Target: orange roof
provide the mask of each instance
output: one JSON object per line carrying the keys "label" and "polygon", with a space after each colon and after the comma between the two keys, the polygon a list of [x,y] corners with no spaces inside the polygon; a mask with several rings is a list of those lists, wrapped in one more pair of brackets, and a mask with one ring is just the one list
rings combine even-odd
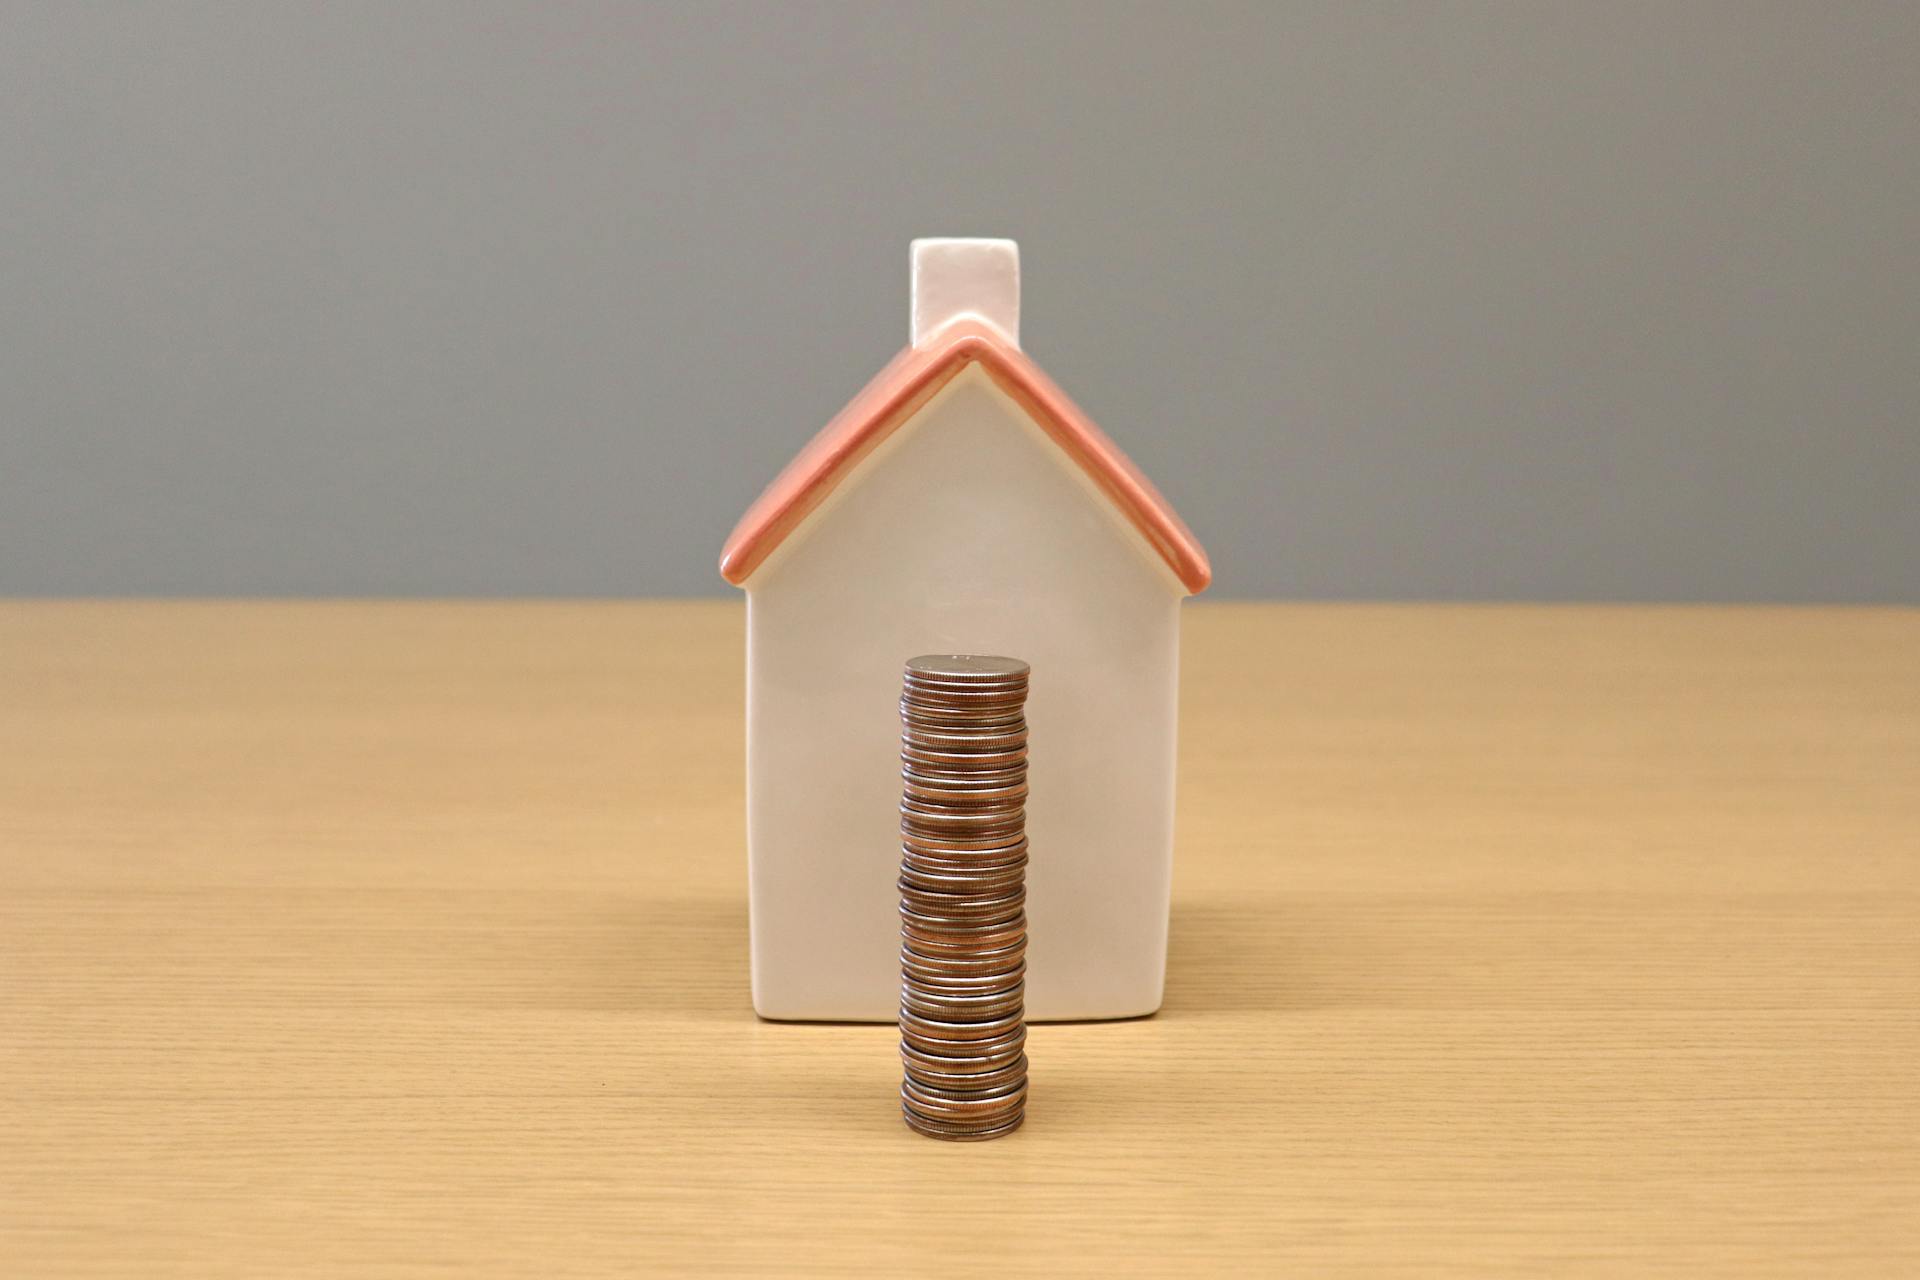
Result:
{"label": "orange roof", "polygon": [[833,419],[794,458],[744,514],[723,548],[719,569],[726,580],[740,586],[817,507],[856,464],[968,365],[976,362],[1078,464],[1158,552],[1191,595],[1204,591],[1212,578],[1206,551],[1154,486],[1120,450],[1028,357],[991,326],[961,320],[943,329],[928,344],[904,349]]}

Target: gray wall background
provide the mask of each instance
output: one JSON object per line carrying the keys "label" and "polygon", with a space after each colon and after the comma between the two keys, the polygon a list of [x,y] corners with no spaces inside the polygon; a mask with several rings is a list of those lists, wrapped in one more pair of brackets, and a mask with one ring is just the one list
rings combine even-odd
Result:
{"label": "gray wall background", "polygon": [[1024,244],[1026,346],[1155,478],[1212,550],[1223,595],[1920,602],[1920,6],[1911,3],[821,4],[6,4],[0,62],[0,592],[20,594],[718,594],[717,548],[749,498],[905,337],[907,241],[916,234],[1009,234]]}

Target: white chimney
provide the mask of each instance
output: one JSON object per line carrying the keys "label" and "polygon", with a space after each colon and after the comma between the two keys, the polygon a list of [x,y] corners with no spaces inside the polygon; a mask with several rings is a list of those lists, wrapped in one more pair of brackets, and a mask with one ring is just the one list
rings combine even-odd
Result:
{"label": "white chimney", "polygon": [[1016,348],[1019,342],[1019,271],[1017,242],[1007,239],[967,238],[925,238],[912,241],[911,319],[910,342],[920,346],[948,324],[963,317],[985,321],[1002,331]]}

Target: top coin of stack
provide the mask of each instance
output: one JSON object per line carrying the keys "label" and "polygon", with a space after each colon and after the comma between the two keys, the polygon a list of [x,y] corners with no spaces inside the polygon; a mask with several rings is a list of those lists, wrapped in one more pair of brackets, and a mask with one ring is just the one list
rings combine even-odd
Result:
{"label": "top coin of stack", "polygon": [[1023,710],[1030,676],[1027,664],[1011,658],[928,654],[906,663],[902,696],[901,911],[903,1114],[908,1126],[931,1136],[960,1140],[998,1137],[1021,1125],[1027,1091],[1024,1014],[1027,731]]}

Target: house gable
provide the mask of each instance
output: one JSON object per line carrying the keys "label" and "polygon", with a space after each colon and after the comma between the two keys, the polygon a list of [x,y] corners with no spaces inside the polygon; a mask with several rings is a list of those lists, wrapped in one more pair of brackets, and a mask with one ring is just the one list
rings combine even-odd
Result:
{"label": "house gable", "polygon": [[840,482],[809,511],[805,520],[755,568],[751,586],[762,591],[796,574],[825,591],[837,575],[899,574],[925,584],[920,596],[964,611],[961,601],[1013,591],[1035,593],[1045,584],[1065,595],[1077,574],[1177,598],[1187,593],[1185,585],[1104,492],[982,367],[969,363],[850,467]]}
{"label": "house gable", "polygon": [[742,586],[868,457],[967,368],[977,366],[1057,447],[1165,563],[1182,590],[1190,594],[1204,590],[1212,577],[1206,554],[1190,531],[1142,473],[1024,354],[990,325],[960,322],[947,326],[925,345],[907,348],[886,367],[795,458],[744,515],[723,550],[720,572],[730,582]]}

